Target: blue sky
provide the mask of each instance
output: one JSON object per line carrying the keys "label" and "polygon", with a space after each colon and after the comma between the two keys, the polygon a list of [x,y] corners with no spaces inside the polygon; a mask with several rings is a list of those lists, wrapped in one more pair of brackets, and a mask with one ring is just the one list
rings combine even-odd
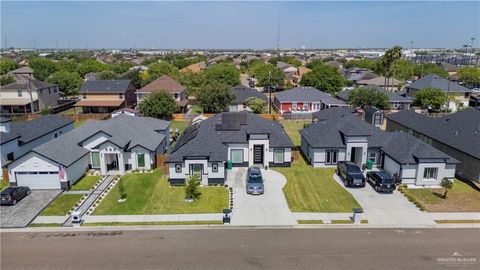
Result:
{"label": "blue sky", "polygon": [[32,47],[35,39],[36,47],[55,47],[58,40],[59,47],[86,48],[127,48],[131,47],[142,48],[277,48],[277,22],[280,21],[280,46],[284,48],[320,48],[343,47],[357,48],[368,47],[388,47],[398,44],[408,48],[414,40],[414,47],[459,47],[469,42],[471,37],[477,38],[474,44],[477,48],[480,41],[480,2],[314,2],[113,2],[9,2],[1,1],[1,46],[6,36],[8,46],[23,47]]}

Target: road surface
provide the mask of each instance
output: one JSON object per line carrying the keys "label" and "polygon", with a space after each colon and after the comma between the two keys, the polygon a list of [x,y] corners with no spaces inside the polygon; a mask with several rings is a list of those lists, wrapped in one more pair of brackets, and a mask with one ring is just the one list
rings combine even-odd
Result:
{"label": "road surface", "polygon": [[131,230],[79,232],[1,233],[1,269],[191,269],[370,269],[480,269],[480,229],[326,229],[211,229],[189,230],[157,230],[139,231]]}

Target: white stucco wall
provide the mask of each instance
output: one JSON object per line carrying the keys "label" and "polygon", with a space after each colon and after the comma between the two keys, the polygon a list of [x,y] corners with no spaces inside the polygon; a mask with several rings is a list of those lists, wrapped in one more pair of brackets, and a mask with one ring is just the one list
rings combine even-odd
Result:
{"label": "white stucco wall", "polygon": [[32,152],[31,152],[12,162],[9,166],[9,182],[16,182],[15,173],[18,172],[58,172],[58,165],[52,161],[44,157]]}
{"label": "white stucco wall", "polygon": [[[132,170],[139,169],[144,169],[149,170],[152,168],[152,164],[155,159],[154,154],[148,150],[142,147],[139,146],[133,147],[130,152],[131,153],[124,153],[126,154],[130,154],[127,159],[123,158],[126,160],[126,164],[131,164],[132,166]],[[138,155],[140,154],[144,154],[145,160],[145,166],[141,168],[138,164]]]}
{"label": "white stucco wall", "polygon": [[[418,185],[423,185],[427,186],[432,185],[439,185],[442,179],[446,177],[447,178],[453,178],[455,173],[455,165],[450,163],[447,167],[445,163],[426,163],[422,162],[418,164],[418,168],[417,172],[416,183]],[[433,179],[426,179],[423,177],[425,168],[438,168],[437,178]]]}
{"label": "white stucco wall", "polygon": [[72,185],[78,181],[86,172],[88,170],[88,166],[90,162],[90,154],[88,154],[81,158],[65,169],[66,173],[66,180],[70,182],[70,185]]}
{"label": "white stucco wall", "polygon": [[[190,164],[203,164],[203,169],[201,183],[203,185],[208,185],[208,178],[225,178],[225,171],[224,162],[209,162],[205,159],[198,159],[192,160],[188,159],[183,163],[168,163],[169,171],[169,177],[173,179],[187,179],[190,175]],[[182,171],[179,173],[176,172],[175,167],[176,164],[182,164]],[[218,172],[213,172],[212,167],[213,163],[218,163]]]}
{"label": "white stucco wall", "polygon": [[8,154],[13,152],[14,154],[14,158],[18,158],[18,156],[15,156],[15,153],[18,147],[18,140],[16,139],[13,140],[8,142],[1,145],[0,146],[0,154],[1,158],[0,163],[0,167],[1,167],[6,164],[7,156]]}

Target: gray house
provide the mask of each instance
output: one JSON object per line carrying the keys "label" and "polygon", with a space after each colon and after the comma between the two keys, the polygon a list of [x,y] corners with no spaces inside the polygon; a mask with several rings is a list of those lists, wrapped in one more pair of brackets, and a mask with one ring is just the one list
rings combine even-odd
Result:
{"label": "gray house", "polygon": [[388,131],[400,131],[411,134],[423,141],[459,160],[461,163],[456,165],[456,175],[478,182],[480,181],[480,108],[470,108],[465,110],[439,118],[433,118],[408,110],[403,111],[392,114],[386,116]]}
{"label": "gray house", "polygon": [[315,167],[335,167],[338,161],[351,161],[362,167],[370,160],[374,167],[382,168],[389,172],[400,176],[403,183],[408,184],[426,186],[438,186],[443,178],[454,179],[455,166],[459,161],[406,133],[385,132],[363,121],[358,117],[352,114],[350,110],[343,108],[331,108],[326,110],[315,113],[314,117],[316,122],[301,130],[301,149],[310,164]]}
{"label": "gray house", "polygon": [[210,118],[194,124],[186,129],[175,145],[166,161],[169,166],[169,180],[171,184],[178,184],[185,183],[186,179],[192,175],[198,175],[201,180],[202,185],[224,183],[226,175],[226,167],[227,161],[238,167],[258,166],[262,167],[290,166],[291,160],[291,151],[293,144],[284,130],[282,125],[275,121],[267,120],[249,112],[229,112],[218,114]]}
{"label": "gray house", "polygon": [[[370,86],[365,86],[366,88],[370,88],[382,93],[383,93],[388,97],[391,111],[392,110],[400,110],[409,109],[413,101],[413,99],[409,97],[405,97],[394,92],[386,90],[386,89],[378,86],[372,85],[368,85]],[[348,102],[349,100],[349,94],[354,90],[345,90],[340,92],[336,95],[338,99]]]}
{"label": "gray house", "polygon": [[265,101],[265,103],[268,103],[268,98],[264,93],[260,92],[255,89],[247,87],[241,85],[237,85],[237,86],[231,88],[231,91],[234,96],[234,100],[233,100],[231,105],[230,106],[230,111],[233,112],[248,110],[248,108],[246,105],[246,101],[250,98],[255,97],[253,98],[258,98]]}

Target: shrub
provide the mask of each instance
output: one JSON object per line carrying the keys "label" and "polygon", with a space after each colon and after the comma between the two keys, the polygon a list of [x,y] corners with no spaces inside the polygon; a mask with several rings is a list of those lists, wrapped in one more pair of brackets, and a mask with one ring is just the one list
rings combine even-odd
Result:
{"label": "shrub", "polygon": [[126,194],[124,185],[123,180],[124,179],[120,179],[118,182],[119,188],[120,199],[126,199],[127,194]]}
{"label": "shrub", "polygon": [[185,198],[188,199],[197,199],[199,198],[201,194],[198,190],[198,188],[200,184],[199,177],[196,175],[192,175],[189,179],[186,186],[185,187]]}

